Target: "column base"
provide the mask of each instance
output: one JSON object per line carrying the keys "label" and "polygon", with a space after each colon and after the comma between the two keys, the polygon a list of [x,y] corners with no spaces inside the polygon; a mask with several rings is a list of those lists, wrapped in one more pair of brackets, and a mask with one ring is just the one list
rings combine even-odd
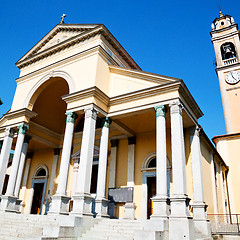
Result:
{"label": "column base", "polygon": [[125,214],[124,219],[129,219],[134,220],[135,218],[135,204],[133,203],[126,203],[124,206],[125,210]]}
{"label": "column base", "polygon": [[171,217],[170,215],[169,220],[169,240],[183,239],[186,240],[194,240],[195,238],[194,228],[193,219],[190,217]]}
{"label": "column base", "polygon": [[85,194],[77,194],[72,197],[73,199],[73,209],[71,213],[69,214],[82,217],[83,216],[93,216],[92,210],[92,206],[93,196],[92,198],[91,194],[83,193]]}
{"label": "column base", "polygon": [[95,199],[95,211],[97,215],[95,216],[98,218],[109,218],[110,216],[108,214],[108,207],[109,201],[106,199]]}
{"label": "column base", "polygon": [[155,196],[152,198],[153,208],[153,213],[150,217],[151,219],[156,218],[160,218],[167,219],[169,215],[170,202],[168,198],[168,197],[159,196]]}
{"label": "column base", "polygon": [[171,212],[171,217],[191,217],[189,209],[189,206],[190,198],[187,197],[187,195],[175,195],[170,198]]}
{"label": "column base", "polygon": [[203,237],[208,238],[206,237],[211,238],[211,228],[209,220],[208,221],[206,212],[207,208],[207,204],[206,206],[205,202],[196,202],[196,201],[191,205],[193,209],[193,218],[195,233],[195,237],[201,238]]}
{"label": "column base", "polygon": [[5,212],[10,212],[15,213],[19,212],[19,203],[17,206],[17,202],[18,198],[14,196],[9,196],[3,195],[2,197],[1,195],[1,200],[0,211]]}
{"label": "column base", "polygon": [[64,195],[54,195],[51,197],[52,203],[51,201],[50,208],[48,214],[49,215],[68,215],[69,213],[69,201],[71,198]]}

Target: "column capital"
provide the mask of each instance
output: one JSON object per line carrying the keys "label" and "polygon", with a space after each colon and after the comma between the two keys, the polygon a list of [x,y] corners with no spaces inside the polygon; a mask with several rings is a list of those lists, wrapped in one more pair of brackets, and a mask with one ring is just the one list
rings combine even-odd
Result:
{"label": "column capital", "polygon": [[111,144],[111,147],[118,147],[118,139],[114,139],[110,140]]}
{"label": "column capital", "polygon": [[25,125],[26,124],[22,124],[18,126],[19,131],[17,132],[20,134],[21,134],[25,135],[27,130],[29,129],[29,126]]}
{"label": "column capital", "polygon": [[5,129],[5,138],[7,136],[13,138],[15,131],[15,130],[8,127]]}
{"label": "column capital", "polygon": [[24,139],[24,143],[29,143],[29,141],[30,141],[32,137],[28,135],[26,135]]}
{"label": "column capital", "polygon": [[101,122],[101,126],[102,128],[105,127],[109,128],[112,121],[110,118],[106,117],[104,118],[103,118]]}
{"label": "column capital", "polygon": [[201,128],[202,127],[196,126],[191,128],[190,129],[190,133],[193,137],[194,135],[198,137],[200,136]]}
{"label": "column capital", "polygon": [[67,116],[66,121],[66,123],[71,122],[71,123],[75,123],[76,118],[77,120],[78,115],[76,113],[72,112],[66,112],[65,115]]}
{"label": "column capital", "polygon": [[182,115],[182,112],[183,106],[180,101],[175,101],[169,104],[170,109],[170,113],[173,114],[178,113]]}
{"label": "column capital", "polygon": [[87,108],[84,110],[85,114],[85,118],[93,118],[95,121],[97,118],[98,111],[93,107],[89,107],[91,108]]}
{"label": "column capital", "polygon": [[54,155],[60,155],[60,150],[62,149],[58,148],[54,148]]}
{"label": "column capital", "polygon": [[160,106],[155,106],[154,108],[156,112],[156,118],[160,116],[165,117],[167,112],[167,109],[165,105],[158,105]]}
{"label": "column capital", "polygon": [[130,145],[134,144],[135,146],[136,142],[136,136],[132,137],[129,137],[128,140],[128,145]]}

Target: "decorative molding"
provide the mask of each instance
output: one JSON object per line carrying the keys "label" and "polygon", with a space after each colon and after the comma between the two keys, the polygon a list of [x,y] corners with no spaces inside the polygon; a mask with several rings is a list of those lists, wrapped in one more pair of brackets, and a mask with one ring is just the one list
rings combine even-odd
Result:
{"label": "decorative molding", "polygon": [[7,127],[5,130],[5,137],[8,137],[13,138],[15,133],[15,130],[11,128]]}
{"label": "decorative molding", "polygon": [[128,140],[128,145],[136,145],[136,136],[132,136],[134,137],[129,137]]}
{"label": "decorative molding", "polygon": [[59,148],[54,148],[54,155],[58,155],[59,157],[61,149]]}
{"label": "decorative molding", "polygon": [[113,139],[109,141],[111,142],[111,148],[116,147],[118,147],[118,141],[119,143],[118,139]]}
{"label": "decorative molding", "polygon": [[62,100],[64,100],[67,104],[79,100],[90,97],[95,97],[107,106],[109,103],[109,97],[102,91],[97,87],[95,86],[90,88],[89,88],[76,92],[66,95],[62,96]]}
{"label": "decorative molding", "polygon": [[109,69],[111,73],[115,73],[123,75],[140,79],[147,81],[156,83],[161,84],[166,84],[170,82],[180,81],[182,79],[157,74],[152,73],[135,69],[130,69],[118,66],[109,66]]}
{"label": "decorative molding", "polygon": [[4,113],[4,118],[6,118],[8,120],[14,119],[20,117],[24,116],[25,117],[30,119],[31,118],[37,116],[37,113],[34,112],[26,108],[24,108],[14,111],[11,112],[11,111],[5,114]]}
{"label": "decorative molding", "polygon": [[29,143],[32,137],[28,135],[26,135],[24,139],[24,143],[30,144]]}
{"label": "decorative molding", "polygon": [[177,113],[181,115],[182,115],[182,112],[183,106],[179,100],[176,100],[169,104],[170,109],[170,113],[172,114],[176,114]]}

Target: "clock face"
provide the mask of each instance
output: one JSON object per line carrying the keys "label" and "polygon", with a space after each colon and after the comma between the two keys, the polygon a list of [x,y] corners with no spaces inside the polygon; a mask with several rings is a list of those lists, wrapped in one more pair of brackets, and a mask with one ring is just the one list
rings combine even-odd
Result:
{"label": "clock face", "polygon": [[227,83],[231,84],[235,84],[239,82],[240,80],[240,72],[236,71],[229,71],[231,72],[227,73],[225,79]]}

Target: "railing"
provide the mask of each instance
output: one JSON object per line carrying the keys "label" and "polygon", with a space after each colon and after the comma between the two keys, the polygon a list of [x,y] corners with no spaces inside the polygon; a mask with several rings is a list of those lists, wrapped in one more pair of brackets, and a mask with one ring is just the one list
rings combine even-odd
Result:
{"label": "railing", "polygon": [[211,224],[212,235],[213,234],[229,234],[240,235],[240,225],[239,227],[240,221],[240,214],[208,214],[208,219],[210,220]]}
{"label": "railing", "polygon": [[226,65],[229,65],[237,62],[237,58],[235,56],[234,58],[226,59],[228,60],[223,60],[224,67]]}

